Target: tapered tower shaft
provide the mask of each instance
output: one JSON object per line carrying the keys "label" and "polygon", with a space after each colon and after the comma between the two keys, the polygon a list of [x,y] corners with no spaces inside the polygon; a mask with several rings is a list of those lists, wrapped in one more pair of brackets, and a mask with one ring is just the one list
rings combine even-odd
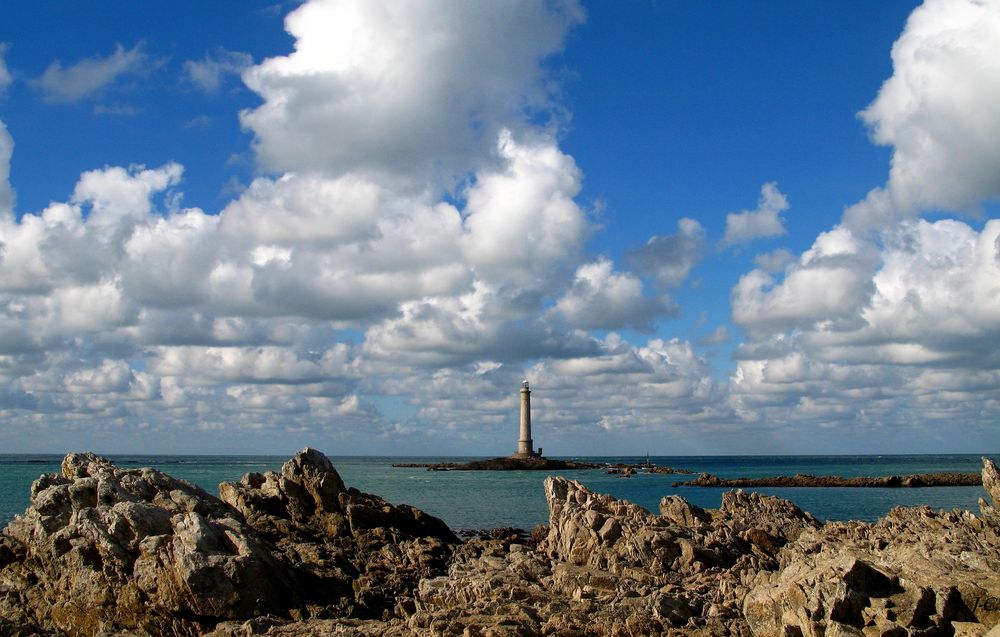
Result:
{"label": "tapered tower shaft", "polygon": [[522,384],[520,391],[520,435],[518,443],[518,455],[531,455],[534,453],[531,432],[530,393],[529,385],[526,379]]}

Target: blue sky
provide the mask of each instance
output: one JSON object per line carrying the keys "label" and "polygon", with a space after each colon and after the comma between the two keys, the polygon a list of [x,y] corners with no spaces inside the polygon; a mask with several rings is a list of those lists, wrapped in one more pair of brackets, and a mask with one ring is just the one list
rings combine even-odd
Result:
{"label": "blue sky", "polygon": [[0,25],[0,429],[9,451],[288,452],[308,444],[335,454],[499,454],[514,450],[518,381],[527,376],[534,386],[536,439],[551,455],[995,451],[1000,403],[1000,220],[1000,7],[994,0],[865,3],[557,2],[311,2],[9,4]]}

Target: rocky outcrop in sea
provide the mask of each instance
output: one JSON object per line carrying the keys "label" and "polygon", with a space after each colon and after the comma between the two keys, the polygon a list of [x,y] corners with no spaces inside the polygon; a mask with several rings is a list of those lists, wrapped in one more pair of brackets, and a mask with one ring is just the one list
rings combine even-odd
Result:
{"label": "rocky outcrop in sea", "polygon": [[578,482],[550,476],[544,486],[550,512],[549,526],[528,536],[513,532],[484,534],[462,543],[440,520],[406,505],[394,505],[346,486],[326,457],[308,448],[287,462],[279,472],[246,475],[239,483],[223,483],[219,499],[188,483],[151,469],[122,469],[92,454],[69,454],[60,474],[42,476],[32,485],[31,506],[0,534],[0,635],[357,635],[529,635],[596,636],[682,635],[780,637],[934,637],[1000,635],[1000,475],[992,462],[985,458],[981,480],[989,501],[980,501],[980,514],[897,508],[875,523],[822,523],[786,500],[740,491],[725,493],[719,510],[704,510],[677,496],[663,497],[657,515],[626,501],[591,492]]}
{"label": "rocky outcrop in sea", "polygon": [[673,483],[672,487],[713,487],[736,488],[777,487],[783,488],[794,487],[881,488],[912,488],[935,487],[978,486],[982,484],[982,476],[977,473],[960,473],[943,472],[939,473],[919,474],[900,476],[868,477],[817,476],[806,474],[798,474],[791,476],[780,476],[724,479],[709,473],[702,473],[694,480]]}

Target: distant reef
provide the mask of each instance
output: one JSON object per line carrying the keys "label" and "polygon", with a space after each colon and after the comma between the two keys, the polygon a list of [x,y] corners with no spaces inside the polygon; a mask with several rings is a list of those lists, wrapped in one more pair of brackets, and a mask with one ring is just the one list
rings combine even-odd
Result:
{"label": "distant reef", "polygon": [[861,488],[901,488],[979,486],[983,483],[979,473],[964,473],[942,472],[940,473],[917,474],[902,476],[864,477],[818,476],[806,474],[799,474],[788,476],[724,479],[708,473],[702,473],[693,481],[672,483],[674,487],[714,487],[737,488],[760,487],[838,487]]}
{"label": "distant reef", "polygon": [[417,509],[348,487],[324,454],[306,448],[275,472],[246,474],[241,481],[220,484],[220,498],[152,468],[122,468],[93,454],[69,454],[57,474],[43,475],[32,484],[29,507],[0,532],[0,637],[130,635],[315,637],[536,637],[1000,637],[1000,474],[992,461],[984,457],[979,513],[898,507],[876,522],[821,522],[785,499],[738,490],[723,492],[719,509],[703,509],[674,494],[662,497],[657,514],[561,477],[547,477],[543,487],[550,519],[528,534],[514,528],[456,534],[440,520]]}

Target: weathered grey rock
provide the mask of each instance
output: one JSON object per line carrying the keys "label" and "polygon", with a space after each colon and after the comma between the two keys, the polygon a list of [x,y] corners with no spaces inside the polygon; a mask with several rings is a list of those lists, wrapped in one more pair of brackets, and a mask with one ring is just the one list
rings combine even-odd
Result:
{"label": "weathered grey rock", "polygon": [[381,617],[394,608],[398,596],[411,594],[421,577],[433,577],[445,571],[452,546],[460,542],[442,521],[411,506],[390,504],[378,497],[346,487],[330,461],[321,453],[307,448],[285,463],[279,472],[247,474],[239,483],[220,484],[220,497],[243,514],[254,529],[274,544],[284,562],[294,564],[297,581],[307,608],[314,614],[366,618]]}
{"label": "weathered grey rock", "polygon": [[1000,621],[1000,539],[993,524],[966,512],[938,512],[922,507],[911,509],[895,509],[875,524],[851,523],[829,523],[820,529],[803,531],[797,540],[784,547],[778,555],[781,571],[759,574],[743,605],[746,618],[755,635],[761,637],[802,633],[805,637],[828,634],[835,621],[839,630],[857,629],[867,634],[892,635],[923,635],[984,632]]}
{"label": "weathered grey rock", "polygon": [[992,524],[1000,526],[1000,484],[1000,473],[994,462],[991,459],[983,457],[983,462],[982,479],[983,487],[993,505],[991,505],[981,498],[979,503],[983,517]]}
{"label": "weathered grey rock", "polygon": [[151,469],[122,469],[93,454],[70,454],[62,461],[62,473],[40,477],[32,486],[31,507],[9,524],[3,535],[3,594],[0,598],[0,615],[17,622],[75,635],[90,635],[124,629],[153,633],[197,633],[204,620],[248,618],[296,604],[289,569],[273,557],[269,547],[243,520],[238,513],[198,487]]}
{"label": "weathered grey rock", "polygon": [[[420,578],[444,573],[455,537],[441,521],[411,507],[391,505],[377,497],[346,488],[326,456],[308,448],[284,464],[279,473],[249,474],[240,484],[223,484],[221,490],[231,505],[190,484],[151,469],[122,469],[92,454],[69,454],[63,461],[61,474],[42,476],[32,486],[31,506],[0,535],[0,616],[19,630],[91,635],[122,630],[153,634],[198,634],[226,619],[239,626],[259,616],[274,616],[277,621],[334,616],[380,617],[393,611],[399,596],[413,593]],[[0,634],[17,633],[0,623]]]}
{"label": "weathered grey rock", "polygon": [[659,505],[660,516],[681,526],[688,527],[697,527],[709,524],[712,516],[704,509],[690,503],[681,496],[671,495],[662,498]]}

